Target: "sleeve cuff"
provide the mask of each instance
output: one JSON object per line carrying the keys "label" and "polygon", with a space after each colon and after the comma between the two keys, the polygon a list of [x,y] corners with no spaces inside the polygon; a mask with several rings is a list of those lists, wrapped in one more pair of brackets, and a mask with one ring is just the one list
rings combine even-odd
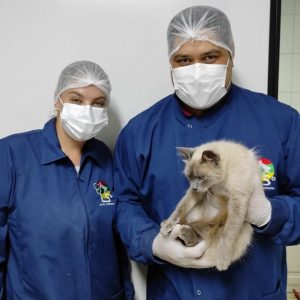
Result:
{"label": "sleeve cuff", "polygon": [[285,202],[282,199],[274,198],[270,200],[270,201],[272,209],[271,218],[269,222],[269,223],[262,227],[256,227],[255,225],[255,231],[257,232],[266,234],[271,235],[275,235],[279,233],[281,231],[282,227],[285,223],[289,217],[289,211],[288,207]]}
{"label": "sleeve cuff", "polygon": [[144,255],[148,263],[153,263],[162,264],[162,262],[154,256],[152,250],[152,246],[154,239],[157,235],[159,233],[159,229],[158,227],[154,227],[144,232],[141,239],[140,248]]}

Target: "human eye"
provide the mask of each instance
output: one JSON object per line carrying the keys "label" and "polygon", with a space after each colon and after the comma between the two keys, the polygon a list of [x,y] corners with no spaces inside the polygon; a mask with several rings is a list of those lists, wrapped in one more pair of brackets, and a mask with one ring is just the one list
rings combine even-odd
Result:
{"label": "human eye", "polygon": [[99,108],[105,107],[105,104],[103,103],[93,103],[92,106],[95,107],[101,107]]}
{"label": "human eye", "polygon": [[106,107],[106,98],[102,97],[98,99],[94,99],[94,100],[91,105],[94,107],[98,107],[103,108],[101,107]]}
{"label": "human eye", "polygon": [[177,58],[176,61],[177,64],[183,66],[189,65],[193,62],[192,61],[190,58],[184,57],[182,58]]}
{"label": "human eye", "polygon": [[207,55],[206,57],[205,55],[204,61],[205,63],[210,64],[215,63],[218,58],[218,56],[216,55]]}
{"label": "human eye", "polygon": [[91,106],[96,107],[100,107],[101,108],[106,107],[106,101],[97,101],[91,104],[93,105]]}
{"label": "human eye", "polygon": [[81,105],[82,104],[82,100],[81,99],[76,97],[72,97],[70,100],[70,102],[74,104]]}

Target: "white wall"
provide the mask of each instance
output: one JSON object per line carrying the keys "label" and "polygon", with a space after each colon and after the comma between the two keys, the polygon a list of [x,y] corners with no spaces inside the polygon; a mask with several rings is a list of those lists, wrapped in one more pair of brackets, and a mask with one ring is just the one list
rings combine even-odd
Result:
{"label": "white wall", "polygon": [[282,101],[295,108],[300,112],[300,36],[300,0],[282,0],[281,9],[281,21],[280,44],[280,54],[279,77],[278,98]]}
{"label": "white wall", "polygon": [[[91,60],[100,64],[108,73],[113,87],[110,116],[111,124],[100,136],[112,148],[117,134],[129,119],[164,96],[173,92],[169,72],[166,37],[166,29],[171,18],[182,9],[192,5],[202,4],[215,6],[223,10],[231,21],[236,47],[235,68],[235,82],[248,88],[263,92],[267,91],[269,26],[269,0],[205,0],[50,0],[0,0],[0,71],[1,103],[0,137],[13,133],[42,127],[53,108],[53,94],[59,73],[67,64],[80,59]],[[134,276],[137,292],[137,299],[144,299],[144,281],[142,273],[138,272],[134,265]]]}
{"label": "white wall", "polygon": [[[281,21],[280,44],[280,54],[279,77],[278,98],[283,102],[295,108],[300,112],[300,31],[300,0],[282,0],[281,5]],[[300,288],[300,245],[292,246],[287,247],[288,278],[287,287],[288,292],[292,294],[292,289],[296,288],[298,291]]]}

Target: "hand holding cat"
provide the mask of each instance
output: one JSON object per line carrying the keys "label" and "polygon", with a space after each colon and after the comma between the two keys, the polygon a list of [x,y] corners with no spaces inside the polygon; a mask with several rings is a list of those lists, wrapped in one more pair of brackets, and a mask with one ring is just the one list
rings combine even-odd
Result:
{"label": "hand holding cat", "polygon": [[247,221],[251,224],[261,227],[265,225],[270,221],[271,215],[272,210],[270,202],[265,196],[263,188],[260,182],[258,182],[255,186],[255,188],[249,201],[248,208],[246,215],[246,221]]}
{"label": "hand holding cat", "polygon": [[207,268],[215,266],[213,263],[207,260],[201,259],[201,257],[206,250],[208,246],[205,241],[201,241],[200,243],[193,247],[187,247],[182,244],[177,238],[179,234],[179,230],[181,225],[177,224],[169,235],[165,236],[160,233],[156,236],[153,242],[152,249],[154,255],[159,258],[163,260],[171,263],[178,266],[188,268]]}

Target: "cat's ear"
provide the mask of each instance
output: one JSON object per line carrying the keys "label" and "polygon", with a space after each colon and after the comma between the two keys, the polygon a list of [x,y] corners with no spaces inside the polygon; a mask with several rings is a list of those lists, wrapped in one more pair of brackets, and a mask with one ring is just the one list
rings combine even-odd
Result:
{"label": "cat's ear", "polygon": [[210,150],[205,150],[207,151],[203,151],[202,156],[202,161],[207,162],[214,162],[216,166],[218,164],[220,160],[220,156],[216,153]]}
{"label": "cat's ear", "polygon": [[177,153],[183,158],[183,162],[184,161],[190,160],[195,150],[194,148],[180,147],[176,147]]}

